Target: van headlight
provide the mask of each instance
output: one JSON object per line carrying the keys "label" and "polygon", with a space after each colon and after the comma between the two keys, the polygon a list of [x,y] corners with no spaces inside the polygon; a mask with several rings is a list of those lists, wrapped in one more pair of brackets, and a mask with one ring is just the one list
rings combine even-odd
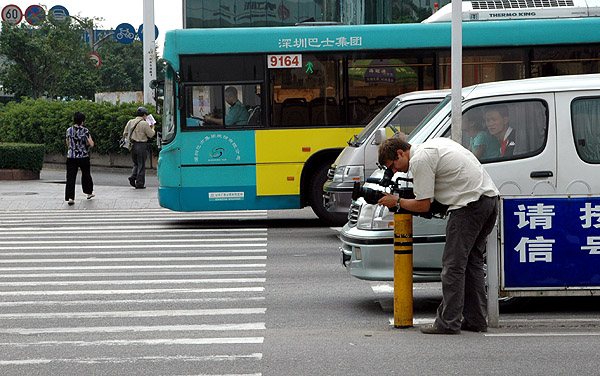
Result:
{"label": "van headlight", "polygon": [[338,166],[335,168],[334,175],[332,181],[337,183],[348,182],[352,183],[355,181],[363,182],[364,168],[363,166]]}
{"label": "van headlight", "polygon": [[363,204],[357,222],[357,228],[363,230],[385,230],[394,229],[394,213],[389,211],[387,207],[380,205]]}

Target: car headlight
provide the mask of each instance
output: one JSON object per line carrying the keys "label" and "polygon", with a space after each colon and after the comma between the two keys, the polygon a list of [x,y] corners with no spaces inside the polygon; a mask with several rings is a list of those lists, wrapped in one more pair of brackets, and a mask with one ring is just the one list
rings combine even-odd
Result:
{"label": "car headlight", "polygon": [[357,228],[363,230],[385,230],[394,229],[394,213],[389,211],[389,210],[386,206],[366,204],[362,206],[357,222]]}
{"label": "car headlight", "polygon": [[348,182],[352,183],[355,181],[363,182],[364,168],[363,166],[338,166],[335,168],[334,175],[332,181],[337,183]]}

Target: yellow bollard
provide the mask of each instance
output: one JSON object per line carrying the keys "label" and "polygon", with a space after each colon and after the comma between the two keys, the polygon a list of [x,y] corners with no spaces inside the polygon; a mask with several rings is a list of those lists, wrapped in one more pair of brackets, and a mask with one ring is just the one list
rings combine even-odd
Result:
{"label": "yellow bollard", "polygon": [[408,328],[413,326],[413,245],[412,222],[412,215],[405,212],[401,212],[394,215],[394,328]]}

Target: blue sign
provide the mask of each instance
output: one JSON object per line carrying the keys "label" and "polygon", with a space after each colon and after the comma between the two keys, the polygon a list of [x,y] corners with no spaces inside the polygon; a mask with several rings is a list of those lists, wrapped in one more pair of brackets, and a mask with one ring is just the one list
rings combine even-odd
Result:
{"label": "blue sign", "polygon": [[504,286],[508,288],[519,287],[547,287],[554,288],[575,287],[600,287],[600,197],[580,197],[566,198],[503,198],[503,221],[504,247],[503,256]]}
{"label": "blue sign", "polygon": [[57,5],[52,7],[49,11],[49,13],[53,14],[54,18],[58,21],[64,22],[68,20],[69,18],[69,13],[67,9],[63,6]]}
{"label": "blue sign", "polygon": [[136,34],[134,27],[130,24],[127,23],[123,23],[118,25],[114,32],[115,38],[117,41],[123,44],[128,44],[134,41]]}
{"label": "blue sign", "polygon": [[[143,24],[139,26],[138,32],[139,39],[143,41]],[[156,25],[155,26],[155,39],[154,37],[155,41],[159,34],[159,31]]]}
{"label": "blue sign", "polygon": [[[94,42],[98,41],[109,34],[111,34],[114,32],[111,30],[94,30],[93,33],[94,38]],[[84,43],[89,43],[90,39],[89,33],[86,30],[83,34],[82,39],[86,42]]]}
{"label": "blue sign", "polygon": [[26,9],[25,13],[25,17],[27,22],[32,25],[38,25],[42,23],[45,19],[45,15],[46,15],[44,10],[41,6],[35,5],[31,5]]}

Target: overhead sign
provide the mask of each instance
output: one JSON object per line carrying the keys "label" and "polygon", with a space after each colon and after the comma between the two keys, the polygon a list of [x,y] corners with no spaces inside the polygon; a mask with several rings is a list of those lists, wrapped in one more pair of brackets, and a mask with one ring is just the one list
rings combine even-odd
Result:
{"label": "overhead sign", "polygon": [[25,14],[25,18],[28,23],[35,26],[41,24],[45,19],[46,15],[45,11],[41,6],[37,5],[31,5],[26,9]]}
{"label": "overhead sign", "polygon": [[123,44],[128,44],[134,41],[136,34],[134,27],[130,24],[126,23],[121,23],[123,24],[119,24],[115,30],[115,39],[119,42]]}
{"label": "overhead sign", "polygon": [[93,62],[97,69],[99,66],[100,68],[101,62],[100,56],[96,53],[90,53],[89,55],[89,59]]}
{"label": "overhead sign", "polygon": [[[138,35],[141,41],[143,41],[143,25],[144,24],[140,25],[140,26],[138,30]],[[158,28],[155,24],[155,39],[154,37],[155,41],[158,36],[159,34],[159,32]]]}
{"label": "overhead sign", "polygon": [[57,6],[53,6],[49,11],[49,14],[53,14],[54,18],[58,21],[65,22],[69,19],[69,13],[67,9],[63,6],[59,5],[55,5]]}
{"label": "overhead sign", "polygon": [[21,10],[18,6],[14,5],[6,5],[2,10],[2,20],[11,24],[17,24],[22,20],[23,14]]}
{"label": "overhead sign", "polygon": [[504,249],[503,255],[504,285],[506,289],[536,288],[557,289],[600,286],[600,197],[571,197],[560,198],[551,197],[537,198],[503,198],[503,227]]}

